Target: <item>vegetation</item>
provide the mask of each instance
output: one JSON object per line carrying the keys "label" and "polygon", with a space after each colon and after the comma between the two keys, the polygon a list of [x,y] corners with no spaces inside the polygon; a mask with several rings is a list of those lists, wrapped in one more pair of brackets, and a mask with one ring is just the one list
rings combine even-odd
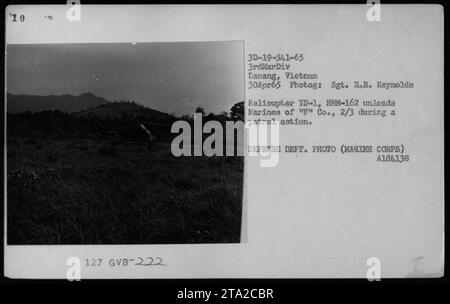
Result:
{"label": "vegetation", "polygon": [[[145,142],[137,140],[127,140],[127,134],[119,131],[150,120],[148,116],[156,114],[145,110],[131,115],[126,114],[104,116],[71,114],[55,111],[11,114],[7,115],[7,182],[8,244],[133,244],[220,243],[240,241],[243,176],[243,157],[174,157],[170,150],[170,123],[177,118],[172,115],[158,116],[159,121],[149,127],[160,138],[152,152],[148,150]],[[126,135],[121,139],[105,136],[111,131]],[[223,113],[208,118],[232,119]]]}

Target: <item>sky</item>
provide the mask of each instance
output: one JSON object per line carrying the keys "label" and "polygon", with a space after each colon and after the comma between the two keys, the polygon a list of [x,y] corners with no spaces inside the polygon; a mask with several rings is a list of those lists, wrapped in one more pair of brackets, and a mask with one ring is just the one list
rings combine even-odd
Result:
{"label": "sky", "polygon": [[111,101],[120,100],[130,100],[160,111],[180,115],[193,113],[196,107],[203,107],[207,113],[218,113],[229,110],[234,103],[244,100],[244,73],[243,42],[237,41],[221,42],[141,43],[56,44],[7,45],[7,92],[14,94],[47,95],[61,95],[65,94],[78,95],[88,92]]}

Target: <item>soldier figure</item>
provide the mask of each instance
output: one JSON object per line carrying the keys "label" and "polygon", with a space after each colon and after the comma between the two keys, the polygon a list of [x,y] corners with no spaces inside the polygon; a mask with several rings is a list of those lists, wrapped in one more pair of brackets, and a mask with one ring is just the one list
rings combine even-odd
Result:
{"label": "soldier figure", "polygon": [[150,131],[142,124],[140,124],[140,127],[145,131],[147,135],[148,149],[150,152],[152,149],[154,139],[154,135],[152,135]]}

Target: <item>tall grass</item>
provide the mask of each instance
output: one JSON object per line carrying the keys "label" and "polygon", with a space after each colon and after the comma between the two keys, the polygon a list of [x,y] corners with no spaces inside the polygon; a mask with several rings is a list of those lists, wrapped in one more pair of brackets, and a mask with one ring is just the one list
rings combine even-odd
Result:
{"label": "tall grass", "polygon": [[7,151],[8,177],[7,182],[8,244],[159,244],[240,242],[240,236],[243,172],[243,159],[239,157],[172,157],[169,144],[160,144],[156,151],[149,152],[144,144],[115,145],[113,149],[107,146],[101,146],[93,140],[79,140],[75,142],[60,140],[25,141],[19,138],[8,140]]}

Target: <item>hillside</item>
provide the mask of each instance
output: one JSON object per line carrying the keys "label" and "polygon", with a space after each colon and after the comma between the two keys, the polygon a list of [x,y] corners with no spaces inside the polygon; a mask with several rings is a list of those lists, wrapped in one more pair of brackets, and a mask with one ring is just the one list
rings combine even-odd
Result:
{"label": "hillside", "polygon": [[67,94],[63,95],[37,96],[39,95],[16,95],[7,93],[7,113],[17,113],[29,111],[32,112],[38,112],[56,110],[71,113],[81,111],[104,104],[110,103],[105,99],[98,97],[91,93],[86,93],[76,96]]}
{"label": "hillside", "polygon": [[170,115],[159,111],[148,108],[133,102],[112,102],[114,103],[103,104],[74,114],[77,116],[88,118],[93,118],[95,117],[104,119],[105,118],[116,119],[120,118],[121,119],[134,119],[139,118],[151,121],[153,122],[166,123],[171,119]]}

